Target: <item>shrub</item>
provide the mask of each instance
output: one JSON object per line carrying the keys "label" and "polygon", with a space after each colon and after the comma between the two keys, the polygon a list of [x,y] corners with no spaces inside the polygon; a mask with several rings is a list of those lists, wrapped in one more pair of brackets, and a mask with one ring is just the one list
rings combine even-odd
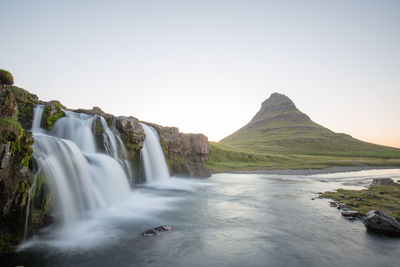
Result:
{"label": "shrub", "polygon": [[13,85],[14,81],[12,74],[8,71],[1,69],[0,70],[0,84],[11,85]]}

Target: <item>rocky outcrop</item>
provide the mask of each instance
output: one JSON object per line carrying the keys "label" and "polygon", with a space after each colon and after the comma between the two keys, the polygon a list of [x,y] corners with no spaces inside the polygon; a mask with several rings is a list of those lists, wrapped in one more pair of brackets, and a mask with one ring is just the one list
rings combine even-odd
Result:
{"label": "rocky outcrop", "polygon": [[21,110],[26,106],[21,95],[16,95],[13,91],[11,86],[0,85],[0,97],[1,102],[0,113],[0,174],[0,211],[1,215],[0,220],[0,251],[6,251],[11,249],[22,239],[23,235],[25,212],[28,193],[31,183],[31,178],[29,174],[28,166],[32,152],[32,148],[33,140],[31,132],[23,129],[17,118],[20,118],[18,103],[21,103]]}
{"label": "rocky outcrop", "polygon": [[63,110],[66,108],[58,101],[52,100],[54,101],[46,102],[42,102],[40,103],[45,105],[43,113],[41,122],[41,126],[45,129],[50,129],[55,122],[60,118],[66,116],[65,112]]}
{"label": "rocky outcrop", "polygon": [[209,148],[208,138],[202,134],[190,134],[180,133],[178,128],[174,127],[164,127],[154,124],[146,123],[156,129],[160,137],[161,144],[169,166],[172,175],[178,175],[194,177],[207,177],[211,176],[211,171],[204,166],[205,162],[208,158]]}
{"label": "rocky outcrop", "polygon": [[396,219],[377,210],[373,210],[369,212],[368,212],[363,222],[366,228],[370,231],[383,234],[399,236],[400,234],[400,224]]}
{"label": "rocky outcrop", "polygon": [[379,178],[377,179],[373,179],[372,184],[373,185],[399,185],[397,184],[390,178]]}
{"label": "rocky outcrop", "polygon": [[125,146],[130,161],[133,167],[136,174],[136,182],[144,182],[145,176],[141,167],[141,160],[140,152],[144,144],[145,136],[146,136],[142,127],[139,122],[135,117],[131,117],[120,116],[114,119],[115,123],[115,127],[118,131]]}
{"label": "rocky outcrop", "polygon": [[94,107],[91,109],[77,109],[72,111],[79,113],[83,113],[91,115],[96,115],[101,116],[105,118],[107,122],[110,122],[114,116],[110,114],[105,113],[102,109],[98,107]]}

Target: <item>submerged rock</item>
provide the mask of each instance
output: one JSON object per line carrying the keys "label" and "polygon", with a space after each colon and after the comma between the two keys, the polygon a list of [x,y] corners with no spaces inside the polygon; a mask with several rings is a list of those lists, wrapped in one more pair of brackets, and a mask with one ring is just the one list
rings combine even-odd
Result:
{"label": "submerged rock", "polygon": [[368,212],[363,222],[365,226],[368,230],[373,232],[391,235],[394,235],[399,236],[400,234],[400,223],[394,218],[392,216],[386,215],[381,212],[377,210],[373,210],[369,212]]}
{"label": "submerged rock", "polygon": [[167,225],[164,225],[149,229],[142,233],[142,235],[147,236],[156,236],[160,235],[161,232],[164,232],[172,230],[172,227]]}

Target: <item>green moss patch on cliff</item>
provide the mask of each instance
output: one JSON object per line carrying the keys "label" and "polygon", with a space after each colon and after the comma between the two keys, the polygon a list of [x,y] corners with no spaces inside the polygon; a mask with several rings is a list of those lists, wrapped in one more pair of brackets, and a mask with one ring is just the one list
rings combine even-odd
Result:
{"label": "green moss patch on cliff", "polygon": [[1,132],[0,141],[1,143],[5,143],[9,142],[11,143],[11,147],[10,151],[13,156],[18,153],[20,159],[22,155],[21,165],[28,166],[31,154],[33,153],[32,145],[31,138],[31,133],[24,130],[23,129],[20,124],[17,120],[15,116],[14,117],[0,118],[0,134]]}
{"label": "green moss patch on cliff", "polygon": [[21,88],[14,86],[10,86],[8,89],[11,91],[17,102],[18,107],[18,111],[17,115],[18,119],[19,122],[24,129],[30,129],[32,125],[34,104],[35,105],[39,104],[39,102],[37,96],[29,93],[29,92]]}
{"label": "green moss patch on cliff", "polygon": [[335,200],[338,204],[341,203],[345,204],[349,209],[357,211],[359,214],[364,215],[372,210],[378,210],[386,214],[390,215],[394,217],[400,221],[400,185],[372,185],[369,189],[359,190],[353,190],[339,189],[334,192],[326,192],[322,194],[323,197]]}
{"label": "green moss patch on cliff", "polygon": [[60,118],[65,116],[66,115],[64,111],[61,109],[63,108],[59,102],[54,101],[49,104],[51,105],[46,105],[43,112],[42,122],[42,126],[47,129],[50,129],[55,122]]}

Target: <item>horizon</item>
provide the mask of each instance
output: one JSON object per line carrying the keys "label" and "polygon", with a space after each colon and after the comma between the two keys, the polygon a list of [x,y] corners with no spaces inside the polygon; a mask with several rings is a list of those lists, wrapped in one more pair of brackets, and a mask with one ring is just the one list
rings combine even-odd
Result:
{"label": "horizon", "polygon": [[371,1],[338,1],[334,3],[311,1],[302,4],[291,1],[280,2],[234,1],[228,7],[221,1],[188,2],[174,1],[167,3],[151,1],[145,3],[120,1],[114,3],[73,1],[54,3],[50,1],[41,1],[37,3],[4,1],[2,11],[2,36],[7,36],[7,42],[0,42],[0,68],[10,71],[14,77],[15,84],[37,95],[42,101],[57,100],[72,109],[99,107],[107,113],[129,116],[161,125],[178,127],[182,132],[204,133],[211,141],[218,141],[231,134],[249,122],[259,109],[262,102],[276,91],[290,98],[301,112],[305,113],[315,122],[336,132],[348,134],[363,141],[393,147],[400,148],[400,125],[399,121],[400,79],[398,72],[400,67],[399,2],[389,1],[382,4]]}

